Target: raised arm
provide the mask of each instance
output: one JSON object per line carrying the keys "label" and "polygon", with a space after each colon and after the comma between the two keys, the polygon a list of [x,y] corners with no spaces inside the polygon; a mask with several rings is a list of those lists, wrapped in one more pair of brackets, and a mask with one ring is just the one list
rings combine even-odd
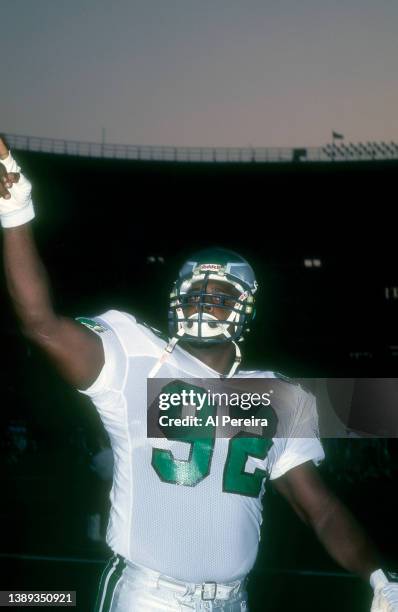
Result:
{"label": "raised arm", "polygon": [[104,364],[104,354],[101,340],[96,334],[77,322],[54,312],[47,275],[35,245],[30,220],[34,215],[30,197],[30,185],[11,156],[3,140],[0,137],[0,217],[3,228],[3,244],[5,275],[9,294],[23,333],[46,353],[66,381],[80,389],[87,389],[98,376]]}

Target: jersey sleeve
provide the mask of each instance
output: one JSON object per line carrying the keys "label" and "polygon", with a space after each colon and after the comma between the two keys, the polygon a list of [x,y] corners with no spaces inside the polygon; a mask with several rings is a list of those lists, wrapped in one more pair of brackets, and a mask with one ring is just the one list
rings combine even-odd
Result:
{"label": "jersey sleeve", "polygon": [[118,393],[122,389],[127,367],[128,360],[126,352],[117,332],[108,321],[105,313],[104,315],[98,316],[92,318],[80,317],[75,318],[78,322],[84,325],[99,336],[102,342],[104,353],[104,364],[96,380],[86,389],[76,389],[81,393],[86,395],[96,400],[113,393]]}
{"label": "jersey sleeve", "polygon": [[313,394],[304,391],[299,387],[297,407],[290,421],[286,437],[274,438],[275,452],[275,458],[269,470],[271,480],[278,478],[290,470],[308,461],[312,461],[317,466],[325,457],[324,451],[319,436],[318,416],[316,406],[316,400]]}

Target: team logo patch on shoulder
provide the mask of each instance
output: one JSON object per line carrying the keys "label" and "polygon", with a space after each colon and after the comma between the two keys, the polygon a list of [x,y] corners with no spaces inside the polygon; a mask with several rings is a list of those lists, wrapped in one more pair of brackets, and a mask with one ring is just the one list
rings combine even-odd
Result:
{"label": "team logo patch on shoulder", "polygon": [[95,320],[83,317],[77,317],[76,320],[90,329],[98,333],[103,333],[109,330],[107,328],[101,324],[96,321]]}

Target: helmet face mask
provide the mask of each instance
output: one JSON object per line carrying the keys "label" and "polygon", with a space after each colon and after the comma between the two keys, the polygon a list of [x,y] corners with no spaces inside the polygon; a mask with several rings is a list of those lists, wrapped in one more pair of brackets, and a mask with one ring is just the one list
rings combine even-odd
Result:
{"label": "helmet face mask", "polygon": [[243,334],[248,330],[248,326],[254,315],[254,297],[257,287],[253,271],[248,263],[236,253],[222,249],[211,249],[194,254],[183,266],[170,296],[169,321],[170,335],[183,337],[184,341],[195,344],[210,345],[242,340]]}

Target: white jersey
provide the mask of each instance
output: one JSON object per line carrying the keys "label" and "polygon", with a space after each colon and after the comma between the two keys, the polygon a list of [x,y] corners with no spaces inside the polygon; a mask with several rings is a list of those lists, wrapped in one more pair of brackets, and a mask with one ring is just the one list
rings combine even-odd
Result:
{"label": "white jersey", "polygon": [[[294,438],[295,430],[288,432],[286,438],[274,438],[263,460],[243,453],[234,456],[235,467],[231,461],[230,439],[215,438],[213,448],[206,448],[206,440],[192,443],[161,438],[147,438],[147,376],[163,352],[167,341],[129,314],[111,310],[91,321],[80,319],[101,336],[105,354],[105,364],[96,381],[83,393],[89,395],[97,409],[110,438],[114,455],[114,474],[111,495],[111,510],[107,533],[107,543],[113,551],[133,562],[181,580],[198,583],[206,581],[226,582],[245,576],[252,568],[257,555],[262,517],[262,499],[267,475],[273,480],[301,463],[311,460],[317,463],[324,458],[322,446],[316,437]],[[156,375],[160,378],[216,378],[220,375],[177,345]],[[311,430],[317,427],[315,398],[296,385],[290,385],[296,404],[311,404]],[[178,482],[178,470],[182,468],[186,474],[195,459],[202,473],[187,486]],[[163,479],[162,462],[166,454],[169,468],[176,468],[175,482]],[[238,377],[273,377],[272,372],[239,372]]]}

